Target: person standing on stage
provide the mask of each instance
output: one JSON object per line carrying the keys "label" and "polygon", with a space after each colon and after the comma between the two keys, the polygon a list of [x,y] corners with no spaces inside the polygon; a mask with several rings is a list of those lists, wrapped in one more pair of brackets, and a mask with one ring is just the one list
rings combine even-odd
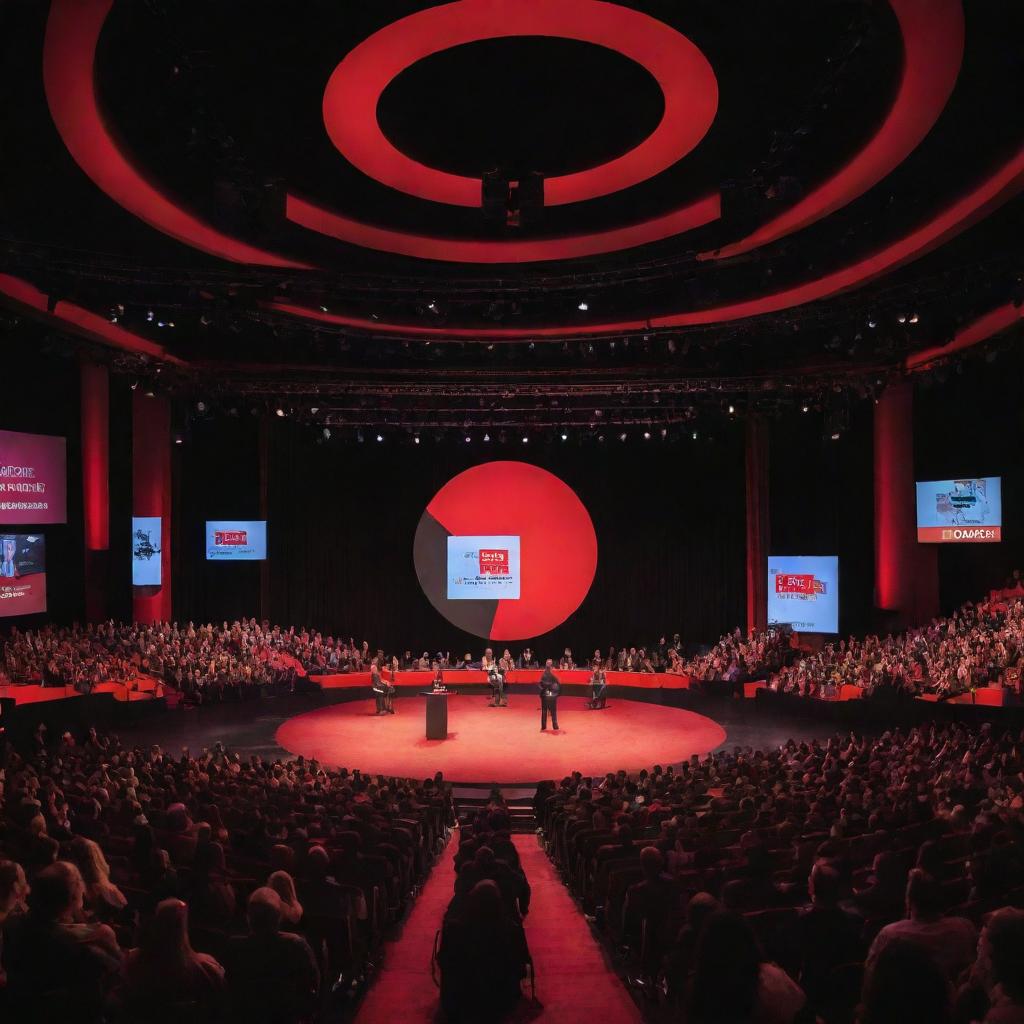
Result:
{"label": "person standing on stage", "polygon": [[607,687],[606,676],[600,658],[595,658],[592,665],[592,673],[590,681],[591,700],[588,706],[592,709],[603,709],[607,707],[607,701],[606,697]]}
{"label": "person standing on stage", "polygon": [[432,682],[432,688],[435,690],[443,690],[445,685],[443,675],[443,671],[439,662],[434,660],[433,666],[434,674]]}
{"label": "person standing on stage", "polygon": [[553,730],[558,731],[557,712],[557,702],[560,691],[560,683],[553,670],[553,663],[552,659],[547,659],[539,684],[539,688],[541,703],[541,731],[546,731],[549,711],[551,716]]}
{"label": "person standing on stage", "polygon": [[373,692],[376,706],[375,715],[381,715],[387,713],[386,694],[385,683],[381,675],[380,669],[376,657],[371,662],[370,670],[371,682],[371,688]]}

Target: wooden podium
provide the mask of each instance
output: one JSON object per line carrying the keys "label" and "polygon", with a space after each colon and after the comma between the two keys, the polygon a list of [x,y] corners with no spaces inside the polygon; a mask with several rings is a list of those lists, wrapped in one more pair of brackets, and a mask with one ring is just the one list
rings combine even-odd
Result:
{"label": "wooden podium", "polygon": [[448,733],[448,708],[447,704],[448,692],[440,692],[429,691],[425,692],[426,700],[426,739],[431,740],[446,740]]}

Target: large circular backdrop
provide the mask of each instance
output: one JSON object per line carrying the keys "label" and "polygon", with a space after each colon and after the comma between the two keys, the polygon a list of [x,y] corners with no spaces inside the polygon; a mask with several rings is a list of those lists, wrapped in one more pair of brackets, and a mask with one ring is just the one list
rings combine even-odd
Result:
{"label": "large circular backdrop", "polygon": [[521,640],[543,634],[565,621],[579,606],[591,587],[597,564],[597,539],[590,516],[575,492],[550,472],[526,463],[497,460],[468,469],[445,484],[429,503],[419,522],[414,541],[414,562],[420,585],[433,606],[453,624],[474,635],[497,641]]}

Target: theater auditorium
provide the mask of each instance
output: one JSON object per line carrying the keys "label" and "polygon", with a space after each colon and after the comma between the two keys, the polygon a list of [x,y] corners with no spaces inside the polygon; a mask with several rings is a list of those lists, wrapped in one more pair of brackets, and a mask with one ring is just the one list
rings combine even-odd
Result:
{"label": "theater auditorium", "polygon": [[1024,246],[1024,7],[1005,0],[409,0],[355,4],[326,0],[34,0],[0,7],[0,1022],[23,1024],[1016,1024],[1024,1023]]}

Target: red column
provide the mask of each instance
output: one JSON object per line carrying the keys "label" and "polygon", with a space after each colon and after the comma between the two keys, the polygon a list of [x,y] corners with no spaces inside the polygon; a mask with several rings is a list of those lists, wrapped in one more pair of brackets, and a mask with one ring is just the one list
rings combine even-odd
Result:
{"label": "red column", "polygon": [[109,379],[107,367],[83,361],[80,367],[81,444],[85,564],[85,609],[87,621],[102,621],[108,614],[109,530]]}
{"label": "red column", "polygon": [[921,623],[939,613],[937,555],[934,546],[917,544],[916,535],[916,507],[913,447],[913,384],[902,382],[887,388],[875,406],[874,423],[875,593],[875,605],[892,615],[891,628],[902,628]]}
{"label": "red column", "polygon": [[767,618],[767,561],[770,541],[769,482],[769,440],[768,425],[762,420],[753,416],[747,421],[745,466],[746,472],[746,571],[747,625],[748,631],[765,629]]}
{"label": "red column", "polygon": [[161,516],[161,584],[157,586],[133,586],[133,618],[139,622],[168,621],[172,616],[171,593],[171,436],[170,407],[166,398],[147,397],[138,391],[133,394],[133,450],[132,454],[133,476],[132,516]]}

